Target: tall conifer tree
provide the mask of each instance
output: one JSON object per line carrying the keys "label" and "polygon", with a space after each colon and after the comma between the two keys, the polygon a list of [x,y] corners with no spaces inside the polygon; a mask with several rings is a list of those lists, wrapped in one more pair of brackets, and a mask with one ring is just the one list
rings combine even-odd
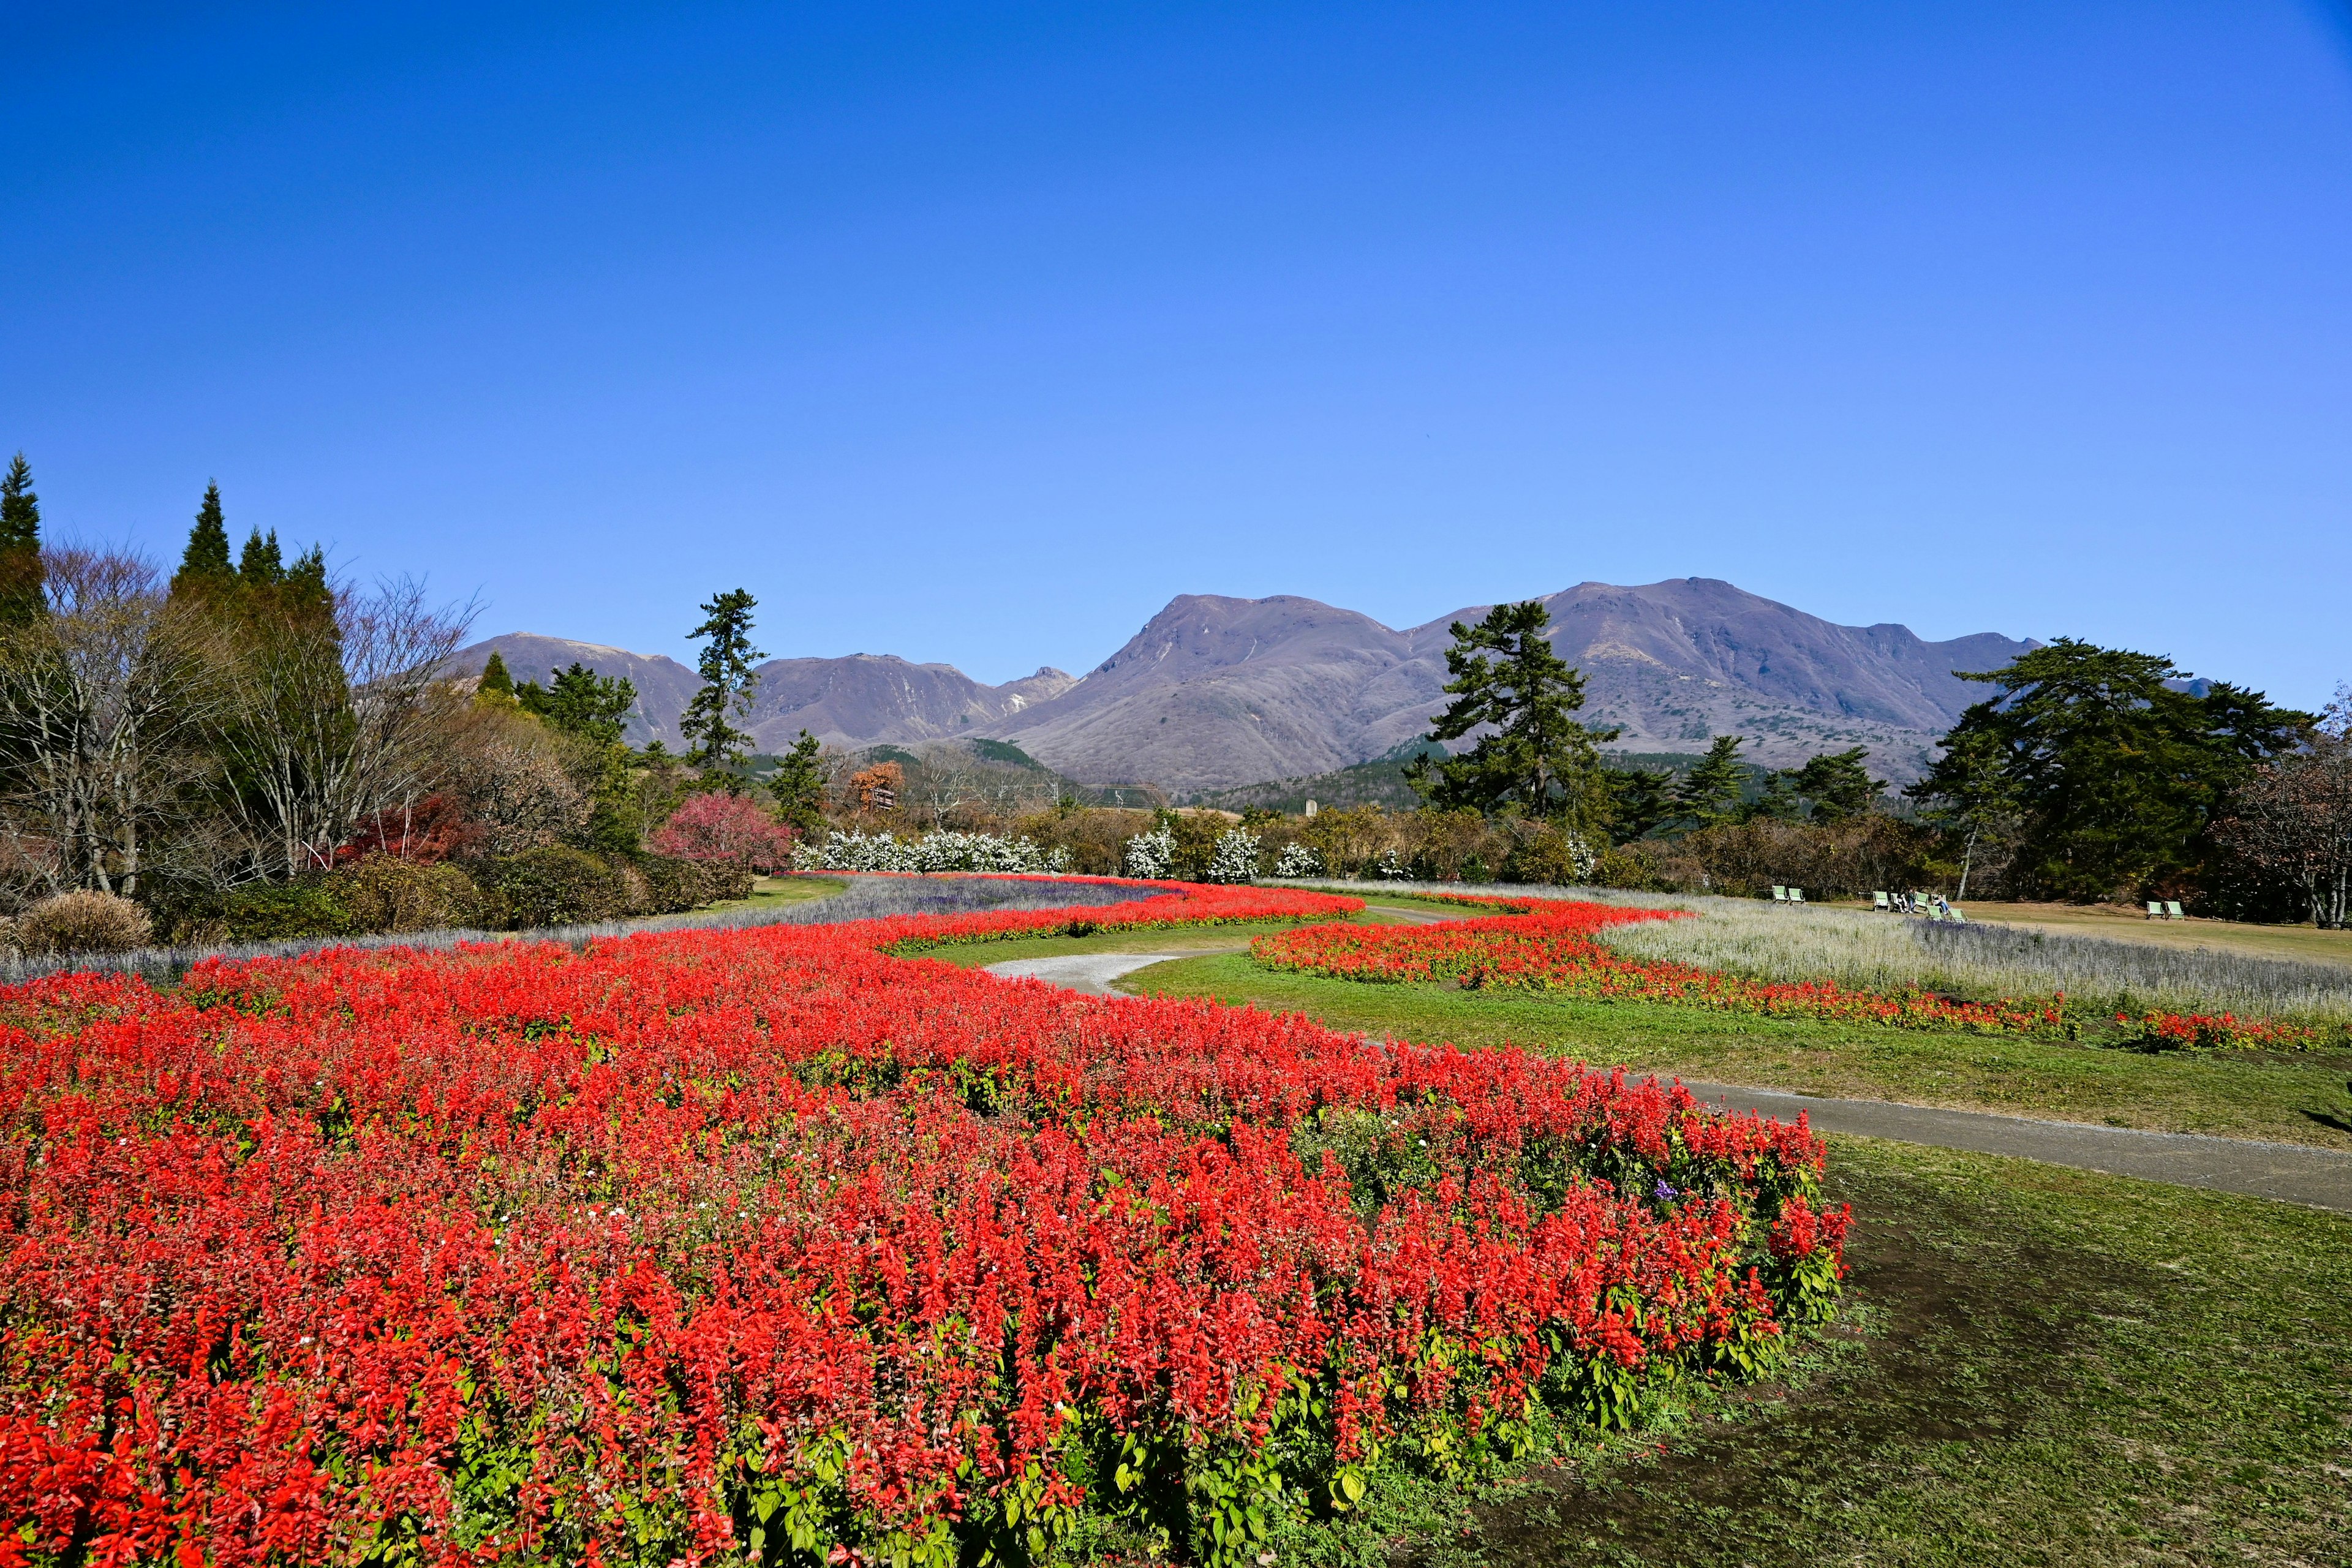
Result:
{"label": "tall conifer tree", "polygon": [[1703,829],[1738,819],[1748,769],[1738,757],[1744,736],[1714,736],[1708,752],[1684,778],[1675,795],[1678,816],[1693,820]]}
{"label": "tall conifer tree", "polygon": [[[745,589],[721,593],[701,607],[707,618],[689,636],[707,644],[697,663],[704,684],[688,703],[680,719],[680,734],[694,743],[686,759],[698,767],[738,775],[748,756],[751,734],[733,721],[749,716],[752,689],[758,680],[753,665],[765,655],[751,647],[750,636],[756,599]],[[730,781],[730,793],[740,793],[740,777]]]}
{"label": "tall conifer tree", "polygon": [[173,592],[217,593],[234,585],[236,579],[218,485],[209,482],[190,534],[182,563],[172,580]]}
{"label": "tall conifer tree", "polygon": [[40,556],[38,497],[32,489],[31,470],[23,452],[17,453],[0,482],[0,624],[32,621],[41,612],[43,578]]}
{"label": "tall conifer tree", "polygon": [[1488,814],[1511,806],[1530,817],[1558,818],[1574,829],[1599,826],[1607,816],[1607,797],[1595,743],[1615,739],[1617,730],[1591,731],[1570,716],[1584,703],[1582,675],[1559,658],[1545,634],[1550,617],[1540,600],[1496,606],[1475,627],[1454,622],[1450,629],[1454,641],[1446,655],[1450,680],[1443,689],[1455,700],[1433,721],[1432,740],[1452,742],[1483,727],[1489,731],[1460,757],[1424,753],[1405,768],[1406,780],[1426,802],[1442,808],[1470,807]]}
{"label": "tall conifer tree", "polygon": [[245,545],[238,564],[237,576],[247,590],[272,586],[284,580],[287,574],[275,530],[266,536],[256,527]]}

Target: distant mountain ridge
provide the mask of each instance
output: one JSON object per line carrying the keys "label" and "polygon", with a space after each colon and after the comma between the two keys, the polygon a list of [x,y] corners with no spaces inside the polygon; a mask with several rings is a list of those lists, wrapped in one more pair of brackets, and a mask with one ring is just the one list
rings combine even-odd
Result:
{"label": "distant mountain ridge", "polygon": [[[779,751],[790,745],[803,728],[833,743],[908,742],[973,734],[1076,684],[1076,679],[1050,667],[1001,687],[977,682],[949,665],[911,663],[895,656],[857,654],[834,658],[779,658],[761,664],[749,725],[761,750]],[[471,645],[452,657],[450,667],[467,675],[478,675],[492,651],[498,651],[517,681],[546,679],[549,673],[578,661],[602,675],[626,677],[635,685],[639,699],[625,722],[627,738],[639,746],[656,738],[676,750],[682,744],[677,720],[701,681],[695,670],[667,656],[643,656],[604,646],[525,633],[509,633]]]}
{"label": "distant mountain ridge", "polygon": [[[1187,595],[1173,599],[1125,645],[1079,680],[1051,668],[999,687],[974,681],[951,667],[873,655],[772,660],[762,667],[751,727],[764,749],[781,749],[802,729],[848,746],[983,735],[1014,742],[1047,766],[1088,784],[1145,783],[1184,793],[1334,772],[1386,754],[1423,735],[1442,703],[1451,623],[1479,619],[1491,606],[1470,606],[1400,631],[1356,612],[1290,595],[1256,599]],[[1858,743],[1871,749],[1873,769],[1900,783],[1924,768],[1936,740],[1982,690],[1951,672],[1996,668],[2038,644],[1990,633],[1929,643],[1901,626],[1841,626],[1717,580],[1692,578],[1630,587],[1588,582],[1546,597],[1556,649],[1586,675],[1587,721],[1622,729],[1615,746],[1632,752],[1694,752],[1717,732],[1746,735],[1750,759],[1778,765]],[[677,661],[556,638],[512,633],[462,650],[452,668],[475,674],[495,647],[520,680],[575,660],[638,683],[631,735],[677,744],[676,719],[698,681]]]}

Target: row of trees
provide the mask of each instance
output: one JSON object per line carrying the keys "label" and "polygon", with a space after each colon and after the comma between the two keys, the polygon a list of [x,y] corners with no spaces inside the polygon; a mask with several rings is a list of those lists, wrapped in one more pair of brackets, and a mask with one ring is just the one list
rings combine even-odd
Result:
{"label": "row of trees", "polygon": [[[2246,687],[2194,679],[2163,658],[2061,638],[1990,672],[1956,672],[1991,689],[1954,725],[1928,773],[1889,804],[1859,748],[1814,757],[1799,768],[1766,773],[1739,760],[1740,736],[1722,736],[1683,774],[1606,766],[1599,750],[1618,733],[1580,723],[1584,681],[1549,646],[1541,604],[1500,605],[1476,626],[1454,625],[1445,710],[1432,721],[1435,742],[1477,741],[1459,754],[1420,758],[1407,774],[1430,808],[1546,820],[1596,840],[1654,845],[1690,840],[1720,860],[1790,859],[1810,829],[1821,842],[1878,847],[1856,863],[1950,871],[1961,897],[1990,877],[2010,895],[2074,900],[2188,896],[2217,910],[2343,924],[2352,889],[2352,698],[2342,697],[2324,716],[2283,708]],[[1895,816],[1935,834],[1929,842],[1883,827],[1858,834],[1841,826]],[[1645,865],[1694,858],[1648,853]]]}
{"label": "row of trees", "polygon": [[154,564],[127,552],[45,546],[30,472],[21,454],[9,468],[0,508],[0,876],[16,890],[85,889],[143,898],[293,875],[328,863],[373,815],[414,805],[430,791],[436,673],[461,639],[469,612],[431,605],[413,580],[362,586],[331,577],[317,548],[287,562],[274,535],[254,534],[233,562],[217,488],[207,489],[180,569],[167,579]]}
{"label": "row of trees", "polygon": [[[634,688],[579,666],[519,683],[496,658],[472,690],[448,669],[474,608],[436,604],[413,579],[358,584],[333,574],[320,547],[289,552],[275,534],[256,530],[235,550],[218,486],[206,488],[175,571],[130,553],[47,543],[30,468],[21,454],[0,479],[0,915],[69,892],[121,897],[146,907],[158,936],[281,935],[461,921],[530,920],[687,906],[728,886],[655,863],[670,855],[739,863],[740,825],[719,824],[728,851],[706,855],[714,830],[707,809],[671,831],[681,807],[704,790],[740,796],[747,785],[753,597],[738,590],[704,605],[705,685],[687,716],[685,753],[625,743]],[[815,742],[803,737],[771,792],[787,821],[814,826],[822,795]],[[762,795],[756,816],[773,844],[788,841]],[[449,868],[451,875],[405,878],[362,867]]]}
{"label": "row of trees", "polygon": [[1478,733],[1475,743],[1459,753],[1422,755],[1406,767],[1407,780],[1431,808],[1545,820],[1594,838],[1639,839],[1709,828],[1753,819],[1834,822],[1872,811],[1883,787],[1862,765],[1869,753],[1862,748],[1816,756],[1798,769],[1764,773],[1760,796],[1753,787],[1759,771],[1739,759],[1742,736],[1716,737],[1708,752],[1679,778],[1670,770],[1613,767],[1603,763],[1600,748],[1619,737],[1619,730],[1589,728],[1574,717],[1584,702],[1584,678],[1560,658],[1548,637],[1549,614],[1539,600],[1497,606],[1475,626],[1455,622],[1447,656],[1449,706],[1433,720],[1432,741],[1451,743]]}
{"label": "row of trees", "polygon": [[2223,682],[2197,681],[2163,658],[2062,638],[1991,672],[1962,674],[1992,689],[1943,739],[1941,755],[1908,795],[1956,843],[1963,880],[1989,868],[2016,894],[2079,900],[2150,897],[2189,898],[2217,912],[2343,923],[2346,878],[2352,873],[2352,760],[2346,755],[2352,705],[2344,694],[2322,715],[2278,707],[2259,692]]}

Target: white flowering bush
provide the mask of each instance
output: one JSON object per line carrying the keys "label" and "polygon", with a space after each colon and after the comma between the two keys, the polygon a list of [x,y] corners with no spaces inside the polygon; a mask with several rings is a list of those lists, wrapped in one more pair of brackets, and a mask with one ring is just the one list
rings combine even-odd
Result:
{"label": "white flowering bush", "polygon": [[1600,854],[1585,837],[1577,834],[1570,834],[1566,836],[1570,858],[1579,883],[1590,882],[1600,862]]}
{"label": "white flowering bush", "polygon": [[1128,840],[1123,861],[1124,872],[1128,877],[1149,879],[1164,879],[1171,876],[1174,865],[1175,846],[1173,830],[1163,826],[1153,832],[1135,836]]}
{"label": "white flowering bush", "polygon": [[1274,873],[1276,878],[1292,879],[1310,877],[1319,874],[1320,867],[1315,851],[1304,845],[1293,843],[1286,847],[1279,858]]}
{"label": "white flowering bush", "polygon": [[1399,850],[1391,847],[1382,853],[1374,863],[1377,875],[1385,879],[1401,879],[1409,876],[1409,870]]}
{"label": "white flowering bush", "polygon": [[1237,827],[1224,832],[1216,839],[1206,879],[1213,883],[1246,883],[1256,878],[1259,855],[1257,836]]}
{"label": "white flowering bush", "polygon": [[1047,874],[1067,872],[1072,859],[1068,848],[1042,849],[1026,837],[1013,840],[999,835],[936,831],[917,839],[902,841],[887,833],[845,833],[835,830],[822,842],[805,841],[793,848],[793,868],[803,871],[927,872],[961,871]]}

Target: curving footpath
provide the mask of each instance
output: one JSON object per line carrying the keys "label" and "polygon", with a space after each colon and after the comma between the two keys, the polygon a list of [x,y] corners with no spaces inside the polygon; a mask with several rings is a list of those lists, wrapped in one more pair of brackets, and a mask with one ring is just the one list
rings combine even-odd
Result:
{"label": "curving footpath", "polygon": [[[2352,1214],[2352,1154],[2305,1146],[2191,1134],[2158,1132],[1873,1100],[1811,1098],[1774,1090],[1685,1080],[1691,1092],[1708,1103],[1790,1121],[1802,1111],[1817,1131],[1874,1137],[1917,1144],[2021,1158],[2112,1174],[2263,1197]],[[1182,953],[1094,953],[1015,960],[987,966],[987,973],[1007,978],[1034,978],[1092,995],[1115,995],[1111,982],[1150,964],[1202,954],[1198,951]]]}

